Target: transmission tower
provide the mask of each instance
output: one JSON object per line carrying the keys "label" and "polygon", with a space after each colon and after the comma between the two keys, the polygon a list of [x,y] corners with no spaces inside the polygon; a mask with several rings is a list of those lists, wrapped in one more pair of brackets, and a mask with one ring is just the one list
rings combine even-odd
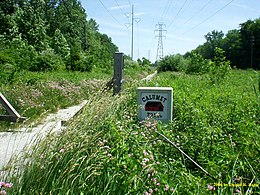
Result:
{"label": "transmission tower", "polygon": [[158,38],[158,43],[157,50],[156,61],[159,61],[162,57],[163,59],[163,38],[167,37],[166,36],[162,34],[166,32],[167,31],[163,29],[166,28],[166,25],[162,23],[158,23],[156,26],[156,28],[155,32],[158,32],[158,35],[156,35],[156,38]]}

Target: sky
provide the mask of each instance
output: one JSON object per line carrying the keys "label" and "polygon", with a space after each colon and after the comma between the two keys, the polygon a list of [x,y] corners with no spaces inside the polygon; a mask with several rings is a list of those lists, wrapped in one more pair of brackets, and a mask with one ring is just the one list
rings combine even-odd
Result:
{"label": "sky", "polygon": [[[127,55],[131,56],[132,40],[132,29],[131,20],[133,15],[133,60],[144,57],[154,62],[159,53],[161,56],[163,47],[163,56],[175,54],[179,53],[183,54],[194,49],[205,42],[204,35],[214,30],[221,31],[225,34],[230,30],[239,29],[239,24],[243,23],[250,19],[253,20],[260,17],[260,0],[81,0],[82,5],[86,11],[87,19],[93,18],[99,25],[99,32],[106,34],[112,39],[113,43],[117,45],[120,51]],[[162,24],[162,44],[158,44],[159,30],[159,24]],[[158,54],[158,48],[160,49]]]}

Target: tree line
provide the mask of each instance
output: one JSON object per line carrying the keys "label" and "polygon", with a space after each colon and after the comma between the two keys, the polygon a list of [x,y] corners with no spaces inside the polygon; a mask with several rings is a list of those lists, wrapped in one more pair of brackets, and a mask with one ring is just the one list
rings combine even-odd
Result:
{"label": "tree line", "polygon": [[119,49],[107,35],[99,32],[99,27],[94,19],[87,20],[87,14],[79,0],[4,0],[0,2],[0,19],[1,23],[0,30],[0,71],[12,69],[12,70],[23,69],[33,71],[49,71],[63,69],[74,71],[91,71],[93,67],[110,68],[113,63],[113,54]]}
{"label": "tree line", "polygon": [[231,62],[231,66],[243,69],[251,68],[254,69],[260,69],[260,18],[253,20],[248,20],[244,23],[240,24],[239,29],[229,30],[226,35],[222,31],[218,31],[214,30],[205,35],[206,42],[204,44],[200,45],[194,50],[185,54],[184,57],[189,57],[193,51],[194,52],[200,55],[205,59],[214,59],[215,53],[215,48],[217,47],[223,49],[225,53],[226,58]]}

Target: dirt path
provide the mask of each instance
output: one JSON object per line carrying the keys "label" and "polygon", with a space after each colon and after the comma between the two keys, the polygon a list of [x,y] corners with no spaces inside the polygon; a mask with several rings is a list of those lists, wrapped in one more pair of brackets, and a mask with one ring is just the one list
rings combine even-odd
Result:
{"label": "dirt path", "polygon": [[8,164],[8,163],[12,157],[18,155],[27,147],[28,147],[37,140],[44,138],[48,133],[61,131],[64,127],[62,124],[72,118],[86,105],[88,101],[81,102],[81,104],[64,109],[58,111],[57,113],[48,115],[42,124],[32,128],[28,127],[21,128],[16,130],[16,132],[6,132],[0,133],[0,173],[4,168],[4,166]]}
{"label": "dirt path", "polygon": [[[51,114],[47,116],[43,123],[35,127],[26,127],[16,130],[16,132],[4,132],[0,133],[0,175],[4,170],[4,166],[6,166],[13,156],[17,156],[25,149],[31,146],[35,141],[40,140],[48,134],[52,132],[58,132],[65,128],[62,124],[63,122],[67,121],[72,118],[86,105],[88,101],[81,102],[81,104],[64,109],[60,110],[55,114]],[[157,70],[156,72],[152,74],[147,76],[147,77],[141,80],[150,82],[149,81],[157,74]]]}

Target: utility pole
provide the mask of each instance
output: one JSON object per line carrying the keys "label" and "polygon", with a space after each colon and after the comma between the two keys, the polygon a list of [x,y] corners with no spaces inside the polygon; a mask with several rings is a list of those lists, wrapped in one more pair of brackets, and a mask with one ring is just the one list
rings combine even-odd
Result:
{"label": "utility pole", "polygon": [[163,42],[162,38],[163,38],[167,37],[166,36],[162,34],[168,31],[164,30],[165,27],[166,29],[166,25],[162,23],[158,23],[156,26],[156,30],[154,31],[158,32],[158,35],[155,37],[158,38],[158,43],[157,50],[156,61],[159,61],[162,57],[163,59],[164,54],[163,56]]}
{"label": "utility pole", "polygon": [[131,13],[131,25],[130,23],[131,27],[131,60],[133,60],[134,56],[134,22],[139,23],[141,19],[139,18],[135,18],[134,15],[134,5],[132,5],[131,10],[132,8]]}
{"label": "utility pole", "polygon": [[131,60],[133,60],[133,54],[134,40],[134,5],[132,5],[131,20],[131,30],[132,28],[131,32],[132,36],[131,34]]}

